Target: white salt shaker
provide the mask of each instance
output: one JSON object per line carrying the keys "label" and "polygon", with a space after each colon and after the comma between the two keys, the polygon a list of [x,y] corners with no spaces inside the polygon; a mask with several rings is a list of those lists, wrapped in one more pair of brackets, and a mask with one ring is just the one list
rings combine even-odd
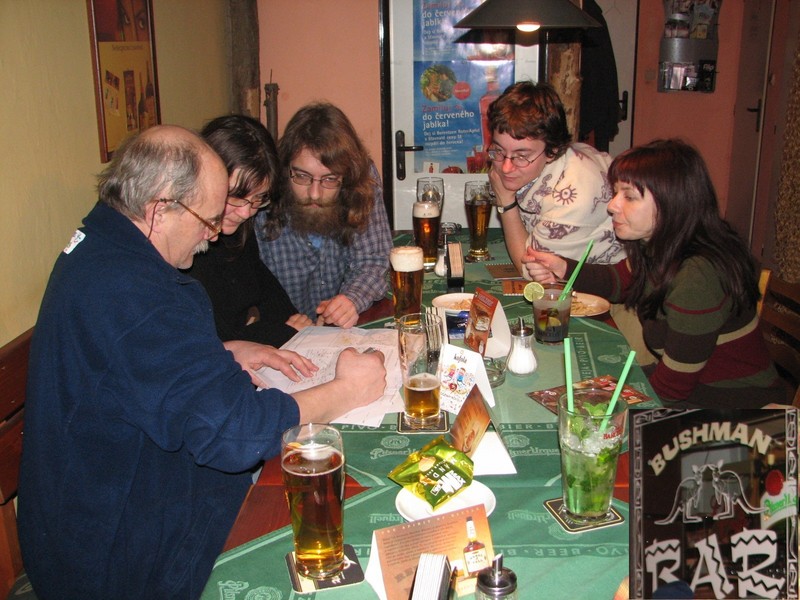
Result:
{"label": "white salt shaker", "polygon": [[529,374],[535,371],[537,367],[537,361],[532,347],[533,333],[533,329],[525,325],[521,317],[518,324],[511,327],[511,347],[507,359],[506,366],[508,371],[516,375],[524,375]]}

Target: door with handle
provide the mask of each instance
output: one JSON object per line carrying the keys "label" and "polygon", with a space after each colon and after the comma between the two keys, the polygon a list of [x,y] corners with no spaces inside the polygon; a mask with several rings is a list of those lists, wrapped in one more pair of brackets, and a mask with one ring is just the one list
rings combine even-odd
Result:
{"label": "door with handle", "polygon": [[[384,162],[391,164],[391,180],[385,165],[386,186],[392,185],[394,228],[411,229],[417,177],[435,174],[445,180],[445,195],[442,220],[466,225],[466,214],[463,206],[464,186],[467,181],[487,179],[485,158],[477,157],[485,148],[481,117],[481,98],[486,97],[491,77],[496,84],[495,95],[513,81],[526,78],[535,80],[538,72],[538,45],[525,47],[506,44],[462,44],[451,41],[469,30],[454,29],[452,25],[480,4],[483,0],[383,0],[384,32],[388,33],[390,81],[383,84],[390,94],[391,134],[383,138],[391,144],[391,158],[384,156]],[[499,227],[497,216],[493,214],[491,226]]]}
{"label": "door with handle", "polygon": [[424,150],[424,147],[420,145],[407,146],[405,140],[405,132],[399,129],[395,134],[395,177],[402,182],[406,177],[406,152],[415,152]]}

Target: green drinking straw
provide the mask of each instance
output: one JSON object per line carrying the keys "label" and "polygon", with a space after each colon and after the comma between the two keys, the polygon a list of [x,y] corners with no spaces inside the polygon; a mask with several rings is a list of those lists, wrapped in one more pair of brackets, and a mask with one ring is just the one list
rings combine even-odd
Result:
{"label": "green drinking straw", "polygon": [[590,239],[585,250],[573,272],[559,297],[559,302],[560,302],[566,299],[570,293],[575,280],[577,277],[593,246],[594,240]]}
{"label": "green drinking straw", "polygon": [[599,431],[602,433],[606,428],[611,415],[612,415],[615,405],[622,391],[626,378],[634,360],[636,352],[632,349],[629,354],[608,406],[603,420],[601,423]]}
{"label": "green drinking straw", "polygon": [[565,376],[567,392],[568,408],[568,412],[574,412],[573,385],[571,367],[571,341],[569,337],[565,337],[564,342]]}

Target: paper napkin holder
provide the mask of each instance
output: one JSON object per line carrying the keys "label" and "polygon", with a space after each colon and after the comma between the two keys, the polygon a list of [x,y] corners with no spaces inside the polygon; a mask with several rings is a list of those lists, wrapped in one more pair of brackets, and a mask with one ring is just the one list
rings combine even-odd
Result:
{"label": "paper napkin holder", "polygon": [[463,292],[465,280],[464,275],[464,260],[461,242],[447,242],[447,289],[448,293],[459,292]]}

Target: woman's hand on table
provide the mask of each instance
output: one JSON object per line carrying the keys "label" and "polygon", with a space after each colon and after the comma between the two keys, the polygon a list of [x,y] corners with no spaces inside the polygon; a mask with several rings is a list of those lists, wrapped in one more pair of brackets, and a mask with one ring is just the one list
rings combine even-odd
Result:
{"label": "woman's hand on table", "polygon": [[354,303],[344,295],[340,294],[328,300],[322,301],[316,309],[318,315],[317,325],[333,325],[345,328],[353,327],[358,321],[358,313]]}
{"label": "woman's hand on table", "polygon": [[314,325],[314,322],[305,314],[298,313],[290,316],[285,323],[285,324],[299,331],[306,327]]}
{"label": "woman's hand on table", "polygon": [[233,353],[235,359],[244,370],[248,372],[254,385],[262,386],[263,382],[252,372],[265,366],[272,368],[279,371],[295,382],[300,381],[301,377],[310,377],[319,369],[312,361],[295,352],[287,350],[281,350],[274,347],[247,341],[237,340],[224,342],[225,348]]}
{"label": "woman's hand on table", "polygon": [[540,283],[553,283],[560,280],[563,280],[566,274],[567,264],[563,258],[553,253],[539,251],[532,248],[528,247],[522,258],[523,274],[524,277]]}

